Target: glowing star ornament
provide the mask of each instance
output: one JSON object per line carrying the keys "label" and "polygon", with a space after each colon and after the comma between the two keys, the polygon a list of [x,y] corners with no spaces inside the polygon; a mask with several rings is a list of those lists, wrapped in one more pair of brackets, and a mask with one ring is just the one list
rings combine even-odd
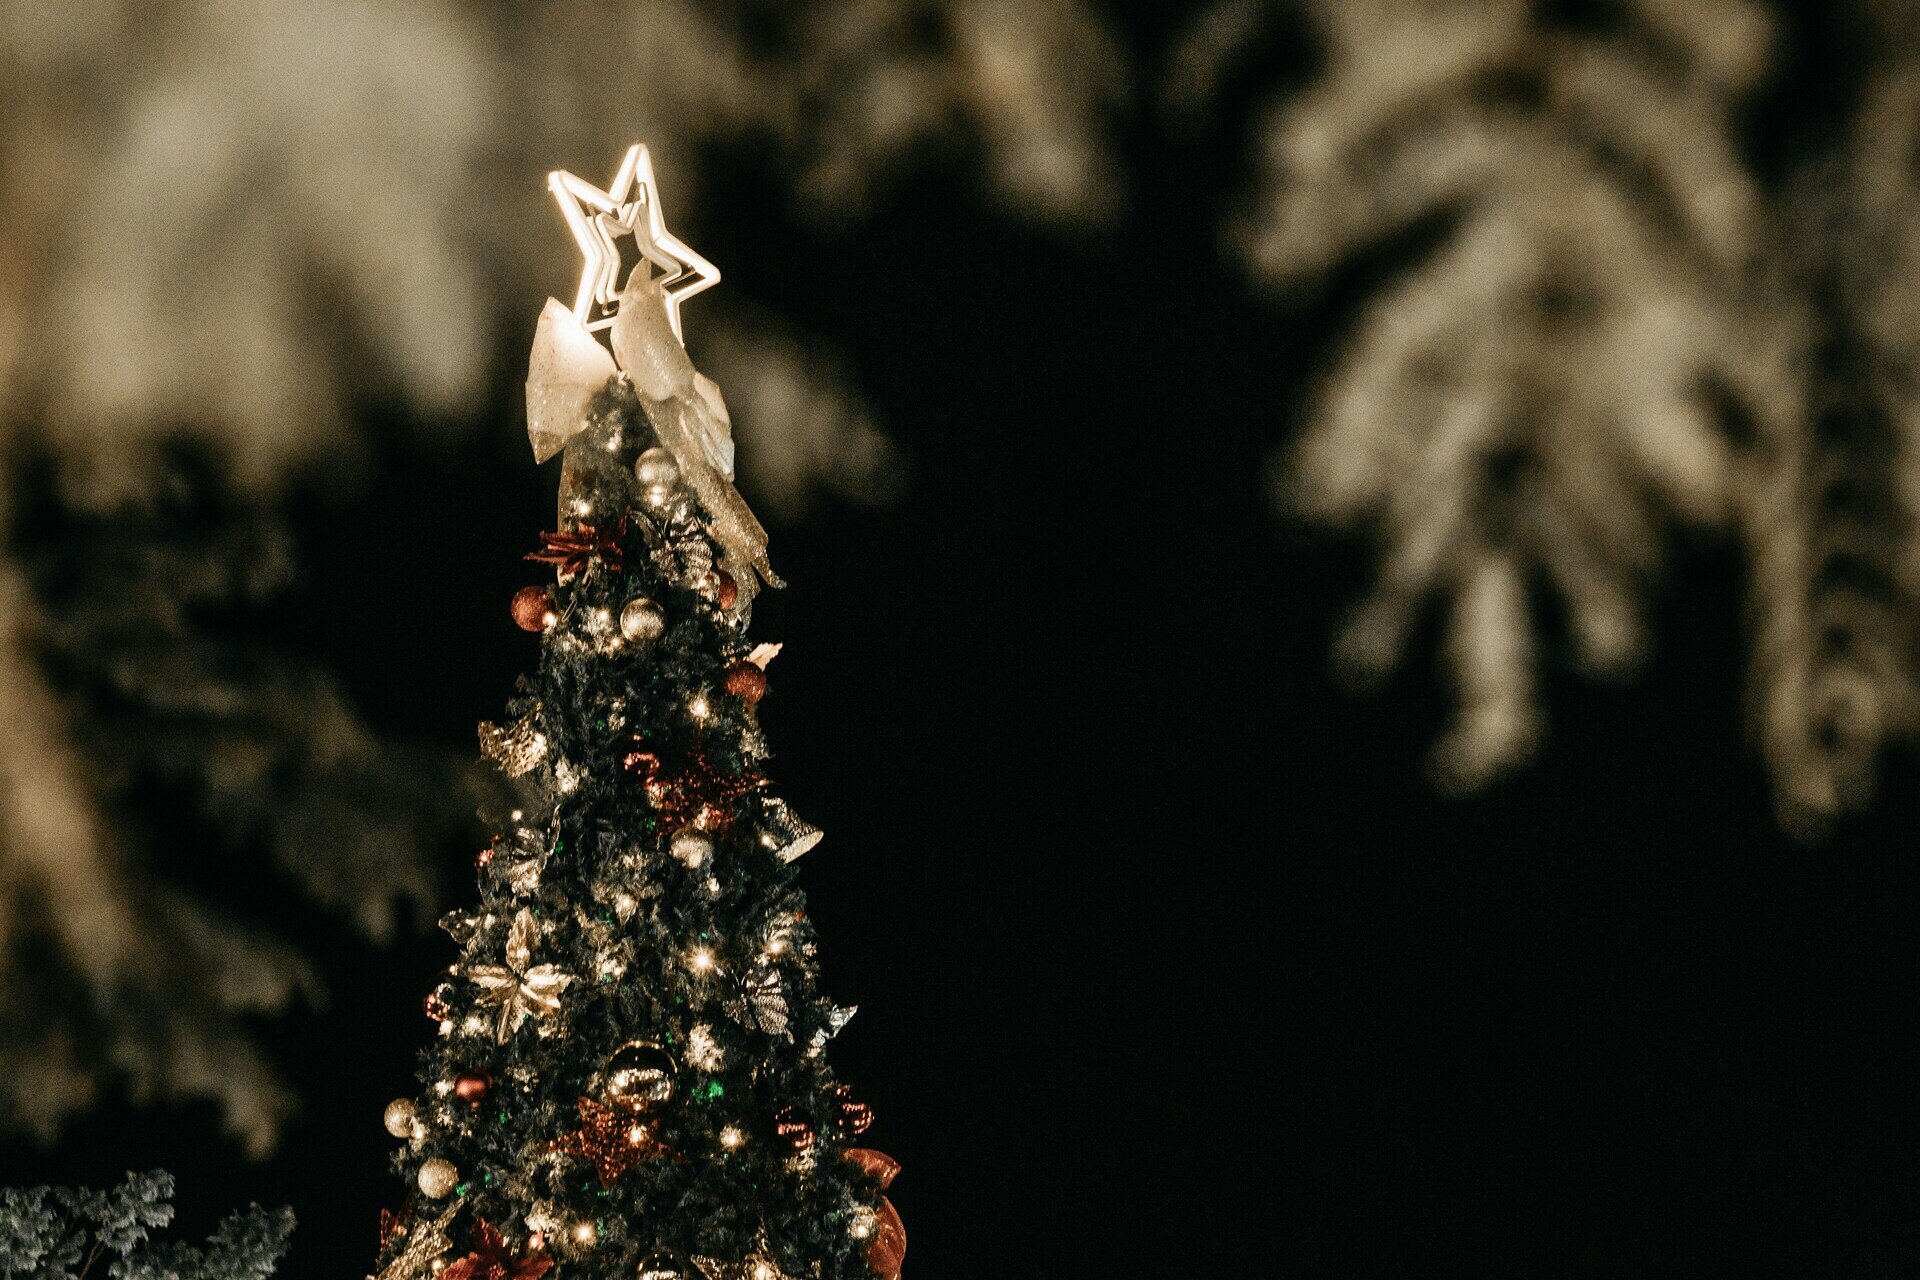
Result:
{"label": "glowing star ornament", "polygon": [[585,259],[572,314],[585,332],[593,332],[610,326],[625,282],[620,279],[620,241],[631,235],[649,277],[657,280],[664,295],[667,318],[676,338],[683,338],[678,308],[683,301],[719,282],[719,269],[667,231],[650,155],[644,144],[630,147],[611,185],[604,191],[570,173],[558,170],[549,175],[549,185]]}

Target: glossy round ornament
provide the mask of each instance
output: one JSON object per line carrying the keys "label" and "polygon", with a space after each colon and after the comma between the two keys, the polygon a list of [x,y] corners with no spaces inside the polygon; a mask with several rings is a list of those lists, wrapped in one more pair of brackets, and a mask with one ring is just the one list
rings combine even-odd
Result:
{"label": "glossy round ornament", "polygon": [[814,1145],[817,1135],[815,1127],[797,1107],[790,1106],[781,1109],[774,1117],[774,1132],[776,1137],[797,1153],[808,1151]]}
{"label": "glossy round ornament", "polygon": [[766,675],[762,668],[750,661],[744,659],[731,663],[725,670],[723,681],[727,693],[743,700],[750,706],[757,704],[765,695],[767,687]]}
{"label": "glossy round ornament", "polygon": [[417,1106],[410,1098],[396,1098],[386,1106],[383,1116],[384,1126],[391,1136],[402,1139],[410,1139],[415,1135],[418,1124]]}
{"label": "glossy round ornament", "polygon": [[628,641],[634,643],[649,643],[660,638],[666,628],[666,619],[664,611],[658,603],[645,597],[637,597],[624,604],[619,617],[619,624],[622,636]]}
{"label": "glossy round ornament", "polygon": [[470,1106],[478,1106],[490,1092],[493,1080],[486,1072],[468,1071],[459,1074],[455,1080],[453,1090],[456,1097]]}
{"label": "glossy round ornament", "polygon": [[453,1163],[443,1158],[435,1157],[423,1162],[418,1171],[416,1181],[421,1193],[432,1199],[443,1198],[453,1191],[458,1182],[458,1171]]}
{"label": "glossy round ornament", "polygon": [[656,1110],[671,1099],[675,1090],[676,1065],[670,1054],[659,1044],[647,1041],[634,1041],[623,1046],[609,1059],[604,1072],[605,1079],[604,1096],[608,1105],[628,1114],[642,1114]]}
{"label": "glossy round ornament", "polygon": [[643,1258],[636,1271],[636,1280],[687,1280],[687,1275],[676,1256],[666,1251],[654,1251]]}
{"label": "glossy round ornament", "polygon": [[679,468],[671,453],[663,447],[653,446],[642,452],[635,461],[634,468],[636,479],[643,489],[659,489],[670,488],[679,480]]}
{"label": "glossy round ornament", "polygon": [[841,1133],[848,1136],[861,1136],[871,1127],[874,1117],[873,1110],[870,1105],[855,1099],[850,1086],[840,1085],[835,1087],[835,1121]]}
{"label": "glossy round ornament", "polygon": [[514,621],[522,629],[529,632],[540,632],[557,620],[551,596],[545,588],[531,585],[522,588],[512,597],[511,612]]}
{"label": "glossy round ornament", "polygon": [[739,591],[738,584],[733,575],[725,570],[717,570],[716,575],[715,599],[722,610],[732,609],[738,601]]}

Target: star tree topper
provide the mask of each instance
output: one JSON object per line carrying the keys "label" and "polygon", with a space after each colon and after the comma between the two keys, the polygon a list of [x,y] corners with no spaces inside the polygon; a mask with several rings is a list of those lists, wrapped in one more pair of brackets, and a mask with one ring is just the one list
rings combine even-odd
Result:
{"label": "star tree topper", "polygon": [[611,326],[622,288],[620,239],[631,236],[647,270],[660,272],[657,278],[663,292],[668,320],[676,337],[684,339],[679,313],[680,302],[718,283],[721,275],[716,267],[666,230],[650,154],[646,146],[637,144],[628,151],[611,185],[604,191],[570,173],[556,170],[549,175],[549,185],[584,256],[584,267],[572,312],[584,328],[594,332]]}

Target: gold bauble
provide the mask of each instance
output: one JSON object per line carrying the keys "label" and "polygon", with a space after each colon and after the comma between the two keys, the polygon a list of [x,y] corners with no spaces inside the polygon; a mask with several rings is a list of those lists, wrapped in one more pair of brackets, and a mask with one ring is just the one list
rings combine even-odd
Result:
{"label": "gold bauble", "polygon": [[671,1099],[675,1088],[676,1065],[670,1054],[659,1044],[645,1041],[634,1041],[625,1045],[610,1058],[605,1069],[605,1099],[608,1105],[628,1114],[650,1113]]}
{"label": "gold bauble", "polygon": [[386,1130],[395,1138],[410,1139],[416,1134],[418,1123],[417,1109],[413,1100],[406,1098],[396,1098],[385,1107],[383,1119]]}

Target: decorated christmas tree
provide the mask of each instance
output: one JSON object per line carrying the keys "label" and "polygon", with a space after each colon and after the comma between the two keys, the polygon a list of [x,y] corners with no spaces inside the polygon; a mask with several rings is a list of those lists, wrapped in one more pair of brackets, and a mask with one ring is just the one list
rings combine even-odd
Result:
{"label": "decorated christmas tree", "polygon": [[479,859],[479,903],[445,918],[461,955],[425,1002],[439,1034],[422,1058],[418,1093],[387,1108],[409,1203],[384,1219],[379,1280],[536,1280],[537,1276],[663,1280],[849,1280],[898,1276],[905,1232],[883,1193],[897,1166],[858,1143],[872,1114],[830,1071],[824,1049],[853,1013],[819,994],[814,941],[794,865],[821,837],[770,790],[756,710],[777,645],[751,645],[745,631],[757,587],[775,585],[762,528],[734,488],[730,423],[718,388],[696,372],[680,340],[679,303],[719,278],[712,266],[666,232],[646,151],[635,146],[607,191],[560,172],[550,182],[587,261],[573,307],[549,300],[539,322],[528,382],[529,429],[537,461],[563,456],[558,526],[528,558],[554,566],[557,582],[519,591],[512,617],[542,639],[538,674],[522,681],[504,724],[481,725],[481,750],[513,782],[518,800]]}

